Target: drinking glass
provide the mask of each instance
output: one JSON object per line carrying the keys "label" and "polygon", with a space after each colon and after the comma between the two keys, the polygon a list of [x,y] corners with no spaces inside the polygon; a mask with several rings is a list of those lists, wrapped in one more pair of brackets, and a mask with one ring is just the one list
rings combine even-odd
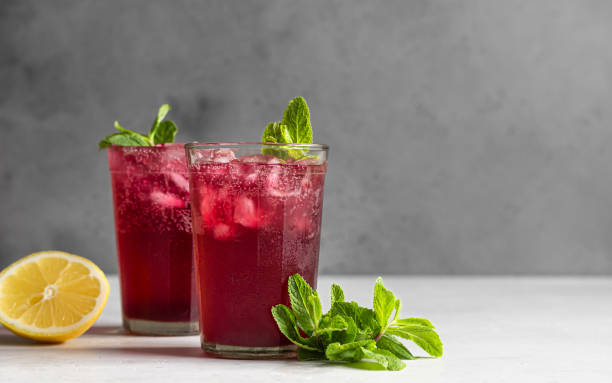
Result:
{"label": "drinking glass", "polygon": [[111,176],[122,305],[123,325],[129,331],[142,334],[159,335],[185,335],[198,333],[197,308],[193,270],[191,213],[189,205],[189,187],[185,157],[184,144],[164,144],[155,146],[112,146],[108,148],[108,157]]}
{"label": "drinking glass", "polygon": [[295,355],[295,347],[279,331],[271,313],[272,306],[282,303],[289,306],[288,278],[297,272],[312,286],[316,288],[324,183],[326,173],[328,147],[324,145],[241,143],[193,143],[186,146],[191,193],[196,281],[197,285],[202,348],[208,353],[234,358],[280,358]]}

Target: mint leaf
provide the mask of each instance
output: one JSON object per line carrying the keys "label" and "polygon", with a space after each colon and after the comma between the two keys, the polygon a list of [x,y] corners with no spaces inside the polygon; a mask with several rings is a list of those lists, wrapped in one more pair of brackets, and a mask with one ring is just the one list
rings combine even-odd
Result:
{"label": "mint leaf", "polygon": [[365,357],[371,359],[375,361],[384,367],[389,370],[396,371],[401,370],[406,367],[405,363],[403,362],[392,353],[386,350],[382,349],[378,349],[370,350],[362,348],[363,353]]}
{"label": "mint leaf", "polygon": [[108,136],[99,143],[99,148],[103,149],[111,145],[128,146],[146,146],[151,144],[147,136],[145,136],[137,132],[132,131],[123,127],[115,120],[114,127],[121,132],[119,133],[115,133],[109,136]]}
{"label": "mint leaf", "polygon": [[370,335],[375,336],[381,331],[381,327],[378,322],[376,316],[375,312],[370,309],[360,307],[359,306],[357,310],[358,320],[357,322],[360,329],[364,331],[365,333]]}
{"label": "mint leaf", "polygon": [[289,132],[288,127],[280,122],[270,122],[264,132],[262,138],[262,142],[279,143],[293,143],[293,140]]}
{"label": "mint leaf", "polygon": [[303,97],[297,97],[290,101],[283,115],[282,124],[288,127],[288,132],[291,136],[293,143],[312,143],[312,128],[310,122],[310,116],[309,109],[305,100]]}
{"label": "mint leaf", "polygon": [[322,317],[322,309],[320,300],[316,291],[313,291],[313,295],[308,297],[308,308],[309,316],[311,317],[314,324],[314,329],[317,330],[320,321]]}
{"label": "mint leaf", "polygon": [[115,121],[114,126],[121,133],[115,133],[108,136],[99,142],[99,148],[103,149],[112,145],[123,146],[150,146],[158,144],[169,143],[174,142],[174,138],[178,130],[174,122],[170,121],[162,121],[170,110],[169,105],[165,104],[159,108],[156,118],[150,131],[148,136],[125,128]]}
{"label": "mint leaf", "polygon": [[331,289],[331,302],[332,306],[337,302],[344,302],[345,296],[344,298],[344,293],[340,286],[336,284],[332,284]]}
{"label": "mint leaf", "polygon": [[381,277],[378,277],[375,284],[373,305],[377,320],[383,330],[387,327],[389,319],[395,307],[395,298],[392,292],[384,287]]}
{"label": "mint leaf", "polygon": [[414,359],[414,357],[406,347],[399,341],[393,336],[388,334],[385,334],[376,342],[377,348],[390,351],[396,356],[401,359]]}
{"label": "mint leaf", "polygon": [[318,351],[318,348],[313,345],[300,335],[293,314],[289,308],[281,304],[273,306],[271,310],[274,318],[280,330],[288,339],[299,347],[313,351]]}
{"label": "mint leaf", "polygon": [[[136,132],[134,132],[121,126],[118,122],[118,121],[115,120],[114,123],[114,127],[121,132],[130,133],[132,133],[138,135],[142,135]],[[145,137],[147,136],[142,136]]]}
{"label": "mint leaf", "polygon": [[342,317],[346,323],[346,330],[342,331],[335,331],[331,333],[331,339],[325,339],[324,344],[326,345],[333,342],[348,343],[358,340],[368,340],[372,337],[363,336],[359,336],[359,339],[357,339],[361,332],[352,318],[348,317]]}
{"label": "mint leaf", "polygon": [[152,136],[152,134],[157,128],[157,127],[164,119],[170,110],[171,109],[169,105],[167,104],[163,104],[158,110],[158,112],[155,120],[149,133],[149,136]]}
{"label": "mint leaf", "polygon": [[325,348],[332,343],[348,343],[354,341],[357,333],[356,326],[351,318],[339,316],[330,316],[326,314],[320,321],[318,330],[316,330],[314,337],[316,337],[319,345]]}
{"label": "mint leaf", "polygon": [[403,319],[400,319],[395,321],[396,324],[401,325],[415,325],[427,327],[432,329],[436,328],[434,326],[429,320],[421,318],[407,318]]}
{"label": "mint leaf", "polygon": [[335,302],[330,310],[330,315],[340,315],[348,317],[352,319],[362,334],[366,334],[369,336],[376,336],[380,331],[380,326],[377,321],[375,312],[370,309],[359,306],[356,302],[353,301],[349,302]]}
{"label": "mint leaf", "polygon": [[[277,143],[292,143],[292,139],[289,133],[287,126],[283,125],[279,122],[269,123],[262,137],[262,142]],[[297,149],[290,149],[286,146],[271,146],[262,148],[262,153],[266,155],[272,155],[284,160],[291,158],[300,158],[304,156],[304,151]]]}
{"label": "mint leaf", "polygon": [[174,138],[178,130],[174,122],[168,120],[166,121],[162,121],[158,126],[154,133],[153,140],[154,144],[170,143],[174,142]]}
{"label": "mint leaf", "polygon": [[169,111],[171,107],[167,104],[163,104],[159,109],[155,119],[149,132],[148,136],[153,144],[157,144],[156,140],[157,130],[161,122],[165,117]]}
{"label": "mint leaf", "polygon": [[320,321],[318,328],[318,333],[320,334],[328,332],[340,331],[344,331],[348,329],[348,324],[346,319],[339,315],[331,316],[325,315]]}
{"label": "mint leaf", "polygon": [[120,133],[115,133],[108,136],[99,142],[99,149],[104,149],[112,145],[123,146],[149,146],[148,141],[138,135],[136,135],[126,132],[118,132]]}
{"label": "mint leaf", "polygon": [[170,110],[170,106],[168,104],[164,104],[159,108],[158,113],[155,120],[149,133],[149,138],[153,144],[158,144],[169,143],[174,142],[174,137],[178,130],[174,122],[170,121],[163,121],[166,116]]}
{"label": "mint leaf", "polygon": [[335,302],[333,303],[329,313],[333,315],[342,315],[347,316],[353,318],[356,323],[358,322],[357,312],[359,307],[357,303],[353,301],[349,302]]}
{"label": "mint leaf", "polygon": [[337,343],[333,343],[327,346],[325,353],[327,359],[339,361],[354,362],[361,360],[364,356],[363,349],[370,350],[375,348],[375,342],[371,340],[364,340],[343,344]]}
{"label": "mint leaf", "polygon": [[[306,281],[298,274],[295,274],[290,277],[288,282],[289,290],[289,294],[291,305],[296,317],[298,326],[308,335],[311,335],[316,328],[321,317],[321,311],[320,302],[317,295]],[[318,318],[316,317],[317,313],[317,302],[318,304]],[[310,299],[315,296],[317,298]]]}
{"label": "mint leaf", "polygon": [[392,327],[387,330],[387,333],[391,335],[395,335],[412,341],[433,357],[440,357],[443,353],[443,345],[437,333],[432,328],[424,326],[414,325],[403,325],[398,327]]}
{"label": "mint leaf", "polygon": [[402,305],[400,299],[397,299],[394,306],[395,312],[393,320],[393,322],[397,321],[399,317],[401,310]]}
{"label": "mint leaf", "polygon": [[[309,110],[305,100],[301,96],[290,101],[283,115],[282,121],[272,122],[268,124],[262,136],[262,142],[266,143],[307,144],[311,144],[313,137]],[[262,148],[262,154],[273,155],[285,160],[290,158],[297,159],[304,158],[307,154],[307,150],[303,149],[291,149],[287,146],[279,146],[275,147]]]}
{"label": "mint leaf", "polygon": [[147,143],[143,145],[150,145],[151,143],[150,138],[139,133],[125,128],[121,126],[117,121],[114,122],[114,127],[121,132],[122,132],[128,135],[136,137],[136,139],[141,139],[145,141],[142,141]]}

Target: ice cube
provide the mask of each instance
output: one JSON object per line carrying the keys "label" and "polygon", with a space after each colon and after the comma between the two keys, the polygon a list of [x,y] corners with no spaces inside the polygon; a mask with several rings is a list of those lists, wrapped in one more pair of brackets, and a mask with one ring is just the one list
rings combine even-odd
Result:
{"label": "ice cube", "polygon": [[260,154],[257,155],[246,156],[238,157],[237,161],[245,163],[266,163],[267,161],[267,156]]}
{"label": "ice cube", "polygon": [[252,185],[256,184],[259,177],[260,172],[262,171],[261,166],[256,165],[247,163],[242,164],[235,164],[238,166],[234,166],[235,171],[237,179],[242,179],[244,183],[248,185]]}
{"label": "ice cube", "polygon": [[215,239],[220,240],[226,240],[230,239],[232,235],[232,231],[230,226],[228,224],[222,223],[217,223],[213,228],[213,235]]}
{"label": "ice cube", "polygon": [[295,162],[296,164],[303,165],[319,165],[323,164],[323,159],[317,156],[310,156],[312,157],[307,157],[299,160]]}
{"label": "ice cube", "polygon": [[245,156],[239,157],[237,160],[244,163],[252,163],[273,164],[280,163],[280,161],[276,156],[260,154],[256,154],[258,155]]}
{"label": "ice cube", "polygon": [[266,192],[273,196],[282,198],[286,198],[294,196],[299,194],[299,190],[295,188],[292,191],[290,185],[286,184],[288,178],[281,177],[281,171],[280,167],[273,167],[272,169],[266,178],[265,182]]}
{"label": "ice cube", "polygon": [[303,190],[307,190],[309,191],[312,187],[311,173],[312,173],[310,168],[308,168],[305,174],[300,183],[300,185]]}
{"label": "ice cube", "polygon": [[290,228],[300,235],[306,238],[311,239],[318,233],[314,229],[316,228],[315,217],[310,214],[309,215],[307,211],[304,210],[300,211],[296,211],[293,216],[290,220]]}
{"label": "ice cube", "polygon": [[185,208],[185,201],[175,195],[170,193],[166,193],[159,191],[155,191],[150,194],[151,200],[156,204],[164,208]]}
{"label": "ice cube", "polygon": [[168,175],[175,185],[181,189],[187,192],[189,192],[189,181],[185,177],[178,173],[169,173]]}
{"label": "ice cube", "polygon": [[235,159],[235,154],[233,150],[228,148],[222,148],[220,149],[215,149],[211,151],[210,158],[211,161],[217,163],[228,163]]}
{"label": "ice cube", "polygon": [[270,172],[266,178],[265,185],[267,190],[270,194],[278,196],[282,196],[282,192],[280,192],[280,170],[276,168],[273,168]]}
{"label": "ice cube", "polygon": [[198,165],[202,163],[205,158],[203,151],[192,151],[190,157],[191,161],[191,165]]}
{"label": "ice cube", "polygon": [[249,197],[241,196],[236,199],[235,204],[233,217],[234,221],[246,227],[252,228],[257,227],[258,223],[258,217],[257,210],[253,201]]}

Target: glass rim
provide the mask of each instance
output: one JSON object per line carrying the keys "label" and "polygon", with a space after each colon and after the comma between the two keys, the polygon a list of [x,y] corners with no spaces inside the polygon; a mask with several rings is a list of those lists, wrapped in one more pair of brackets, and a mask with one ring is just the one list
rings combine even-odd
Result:
{"label": "glass rim", "polygon": [[329,146],[324,144],[289,143],[256,142],[189,142],[184,145],[185,149],[189,150],[194,149],[202,149],[225,148],[237,148],[247,146],[266,146],[271,147],[275,146],[279,147],[300,148],[325,151],[329,149]]}
{"label": "glass rim", "polygon": [[119,150],[126,149],[133,150],[131,149],[152,150],[156,150],[176,148],[184,148],[186,142],[173,142],[171,143],[167,143],[152,145],[112,145],[106,148],[110,150]]}

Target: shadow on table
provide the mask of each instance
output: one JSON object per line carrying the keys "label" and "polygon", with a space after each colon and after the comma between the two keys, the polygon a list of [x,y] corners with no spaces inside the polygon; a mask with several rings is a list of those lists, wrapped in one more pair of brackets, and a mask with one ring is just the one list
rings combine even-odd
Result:
{"label": "shadow on table", "polygon": [[84,335],[114,335],[112,336],[119,335],[132,335],[125,330],[122,326],[111,326],[99,325],[95,325],[86,331]]}
{"label": "shadow on table", "polygon": [[[119,346],[113,345],[109,347],[80,347],[75,343],[71,344],[77,347],[63,346],[67,344],[49,343],[42,343],[20,337],[14,334],[5,328],[0,327],[0,346],[18,346],[39,347],[58,346],[52,351],[57,354],[86,353],[124,355],[143,356],[173,358],[198,358],[203,360],[210,359],[221,361],[225,360],[231,363],[232,359],[217,358],[206,354],[199,346],[199,342],[193,346],[159,347],[149,347]],[[107,326],[101,325],[90,328],[84,335],[107,336],[116,336],[118,335],[140,337],[143,335],[132,334],[123,329],[121,326]],[[344,364],[345,366],[357,369],[377,370],[382,368],[374,363],[364,362]],[[313,367],[319,367],[324,368],[333,366],[329,363],[315,362],[304,362]],[[280,359],[275,361],[282,365],[291,366],[298,360],[292,359]],[[242,360],[243,364],[248,362],[257,363],[257,360]]]}
{"label": "shadow on table", "polygon": [[54,344],[46,343],[41,343],[36,341],[23,338],[14,334],[4,327],[0,327],[0,346],[39,346],[43,347],[48,346]]}
{"label": "shadow on table", "polygon": [[[4,328],[0,328],[0,346],[20,346],[37,347],[58,346],[51,351],[55,354],[68,354],[77,353],[81,355],[92,353],[96,355],[104,354],[142,356],[148,356],[154,359],[159,357],[166,358],[196,358],[204,360],[214,359],[218,361],[227,361],[227,363],[232,363],[232,359],[219,358],[208,355],[197,345],[190,347],[183,346],[173,347],[149,347],[145,346],[139,347],[112,346],[108,347],[79,347],[75,344],[72,344],[77,347],[70,347],[70,345],[53,343],[42,343],[20,337],[12,333],[8,330]],[[131,335],[119,326],[94,326],[86,332],[86,334],[95,335]],[[357,369],[376,370],[383,368],[373,363],[365,362],[358,362],[356,363],[345,364],[345,366]],[[281,359],[273,361],[278,363],[280,367],[291,367],[298,361],[295,359]],[[312,367],[327,368],[334,366],[329,363],[315,362],[304,362]],[[258,360],[241,360],[242,364],[249,363],[258,363]]]}
{"label": "shadow on table", "polygon": [[204,358],[204,351],[199,347],[121,347],[112,349],[106,348],[105,352],[115,352],[121,354],[143,355],[150,356],[175,357],[181,358],[185,357]]}
{"label": "shadow on table", "polygon": [[[0,326],[0,345],[15,346],[43,346],[56,345],[60,343],[45,343],[27,339],[16,335],[7,329]],[[82,336],[94,335],[95,336],[115,336],[119,335],[124,336],[133,336],[138,337],[142,335],[129,333],[121,326],[107,326],[101,325],[99,326],[94,326],[87,330]]]}
{"label": "shadow on table", "polygon": [[[118,336],[116,335],[131,337],[142,337],[165,338],[172,338],[172,336],[154,335],[143,334],[135,333],[129,331],[125,329],[120,325],[113,326],[103,325],[95,325],[87,330],[84,335],[103,335]],[[194,337],[199,335],[195,334]]]}

